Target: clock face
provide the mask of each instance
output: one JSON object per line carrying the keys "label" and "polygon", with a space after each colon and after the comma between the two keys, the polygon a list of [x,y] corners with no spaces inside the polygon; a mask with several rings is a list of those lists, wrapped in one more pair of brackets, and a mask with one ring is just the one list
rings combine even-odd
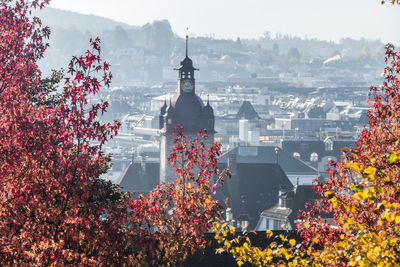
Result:
{"label": "clock face", "polygon": [[193,89],[193,85],[192,81],[187,80],[183,80],[185,81],[181,81],[183,82],[182,89],[183,91],[187,92],[191,92]]}

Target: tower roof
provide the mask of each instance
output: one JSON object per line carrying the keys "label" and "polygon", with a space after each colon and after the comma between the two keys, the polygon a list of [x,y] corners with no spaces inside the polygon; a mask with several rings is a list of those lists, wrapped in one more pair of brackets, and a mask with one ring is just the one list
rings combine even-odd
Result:
{"label": "tower roof", "polygon": [[188,35],[186,35],[186,50],[185,57],[181,60],[180,65],[179,67],[175,68],[175,70],[189,70],[193,71],[194,70],[198,70],[198,69],[193,67],[193,62],[188,56]]}
{"label": "tower roof", "polygon": [[161,115],[164,115],[166,112],[167,107],[168,107],[166,102],[165,95],[164,93],[164,103],[162,107],[161,108]]}
{"label": "tower roof", "polygon": [[203,110],[204,113],[208,115],[213,114],[213,109],[210,105],[209,100],[209,95],[207,95],[207,103]]}
{"label": "tower roof", "polygon": [[249,120],[259,118],[259,116],[252,105],[249,101],[243,101],[243,102],[236,116],[237,119],[245,119]]}
{"label": "tower roof", "polygon": [[194,70],[198,70],[193,67],[193,61],[188,56],[188,36],[186,36],[186,46],[185,57],[182,59],[180,67],[175,69],[179,71],[179,80],[177,93],[172,97],[170,98],[170,102],[165,115],[168,119],[165,124],[168,132],[174,126],[178,124],[183,126],[185,132],[189,132],[196,133],[197,131],[206,129],[208,133],[215,133],[214,126],[214,117],[213,110],[208,101],[206,107],[201,98],[195,93],[195,87]]}

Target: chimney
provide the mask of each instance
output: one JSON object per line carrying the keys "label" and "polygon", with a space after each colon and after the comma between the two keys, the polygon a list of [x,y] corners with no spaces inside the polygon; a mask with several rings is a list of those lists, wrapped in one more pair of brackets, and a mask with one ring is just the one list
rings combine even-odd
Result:
{"label": "chimney", "polygon": [[147,172],[146,171],[146,156],[144,153],[141,157],[141,168],[143,173]]}
{"label": "chimney", "polygon": [[286,186],[281,185],[278,192],[278,201],[279,201],[278,203],[280,207],[285,207],[286,209],[287,205],[287,195],[288,191],[286,187]]}
{"label": "chimney", "polygon": [[233,219],[232,209],[228,207],[226,210],[226,220],[229,224]]}

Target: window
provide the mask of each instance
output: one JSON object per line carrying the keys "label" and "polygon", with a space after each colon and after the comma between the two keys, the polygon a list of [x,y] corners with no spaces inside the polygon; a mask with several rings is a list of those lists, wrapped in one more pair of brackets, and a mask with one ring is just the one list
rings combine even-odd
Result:
{"label": "window", "polygon": [[280,230],[281,229],[280,225],[280,221],[278,220],[273,220],[273,230]]}
{"label": "window", "polygon": [[242,146],[238,148],[238,154],[241,156],[257,156],[258,154],[258,147],[246,147]]}
{"label": "window", "polygon": [[273,228],[273,219],[267,219],[267,229],[271,230],[275,230]]}
{"label": "window", "polygon": [[333,141],[330,139],[326,139],[325,142],[325,150],[328,151],[332,151],[333,149]]}
{"label": "window", "polygon": [[312,153],[311,153],[310,157],[310,161],[313,162],[318,162],[319,158],[318,160],[318,154],[314,152]]}

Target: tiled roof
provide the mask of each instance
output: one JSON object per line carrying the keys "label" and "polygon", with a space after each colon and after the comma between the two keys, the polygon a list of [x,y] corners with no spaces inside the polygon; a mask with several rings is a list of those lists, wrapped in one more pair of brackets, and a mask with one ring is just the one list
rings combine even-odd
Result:
{"label": "tiled roof", "polygon": [[244,146],[240,147],[237,147],[223,154],[220,158],[220,162],[227,163],[230,154],[236,154],[236,163],[272,163],[276,164],[278,159],[278,163],[287,175],[293,174],[304,175],[313,175],[318,176],[318,171],[312,167],[308,165],[302,161],[294,157],[285,151],[278,148],[278,155],[276,155],[275,150],[276,147],[260,146]]}
{"label": "tiled roof", "polygon": [[[224,194],[228,197],[233,214],[235,218],[241,214],[248,214],[250,218],[249,229],[254,228],[262,211],[271,207],[278,202],[278,193],[279,189],[282,185],[289,189],[293,187],[290,181],[280,167],[280,166],[274,163],[237,163],[234,171],[231,167],[231,169],[234,173],[233,177],[225,182],[223,189]],[[221,169],[226,168],[226,164],[221,162],[220,167]]]}
{"label": "tiled roof", "polygon": [[144,192],[152,190],[159,181],[160,171],[160,162],[146,162],[146,166],[143,170],[142,165],[140,162],[134,162],[129,165],[127,169],[123,172],[121,176],[118,180],[119,184],[122,188],[123,191],[132,192]]}

